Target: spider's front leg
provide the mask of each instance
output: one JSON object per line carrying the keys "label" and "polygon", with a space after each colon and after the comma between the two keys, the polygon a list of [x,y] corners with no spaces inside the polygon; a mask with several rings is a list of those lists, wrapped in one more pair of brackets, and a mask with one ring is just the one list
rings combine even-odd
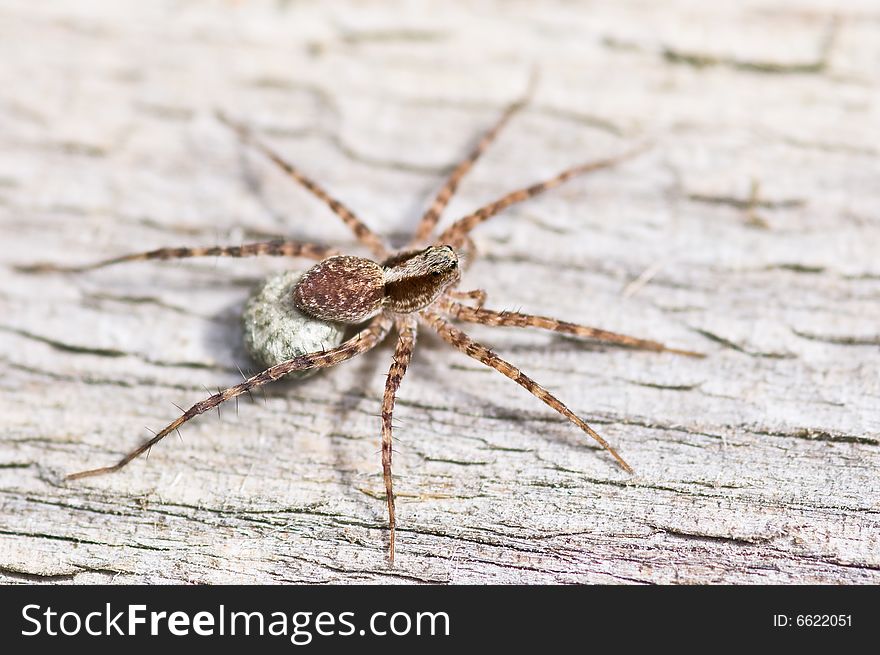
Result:
{"label": "spider's front leg", "polygon": [[496,122],[482,136],[475,147],[468,156],[457,165],[440,190],[429,208],[422,217],[414,237],[410,245],[413,246],[428,239],[442,213],[457,189],[460,182],[477,161],[493,142],[512,116],[525,106],[527,99],[523,98],[507,107]]}
{"label": "spider's front leg", "polygon": [[482,308],[482,302],[476,308],[448,301],[441,307],[449,316],[463,321],[491,326],[516,327],[522,328],[531,327],[593,340],[599,342],[658,352],[666,352],[698,358],[706,357],[703,353],[673,348],[656,341],[643,339],[596,328],[567,322],[543,316],[524,314],[517,312],[487,310]]}
{"label": "spider's front leg", "polygon": [[389,517],[390,536],[389,541],[389,559],[393,564],[395,552],[395,534],[396,524],[392,472],[392,421],[396,395],[413,354],[415,346],[417,331],[416,321],[410,316],[398,317],[395,322],[399,335],[392,362],[386,381],[382,407],[382,465]]}
{"label": "spider's front leg", "polygon": [[79,273],[127,262],[155,260],[167,260],[209,256],[244,257],[264,255],[270,256],[301,257],[320,261],[338,253],[335,249],[318,244],[294,241],[273,240],[275,241],[258,242],[236,246],[163,248],[145,252],[129,254],[81,266],[60,266],[47,263],[18,267],[22,272],[56,272]]}
{"label": "spider's front leg", "polygon": [[624,162],[646,151],[651,145],[646,144],[616,156],[589,162],[564,170],[555,176],[527,187],[513,191],[464,217],[459,219],[439,235],[435,243],[440,244],[450,244],[459,248],[465,242],[468,235],[475,227],[501,212],[509,206],[520,203],[554,188],[575,177],[612,167]]}
{"label": "spider's front leg", "polygon": [[423,310],[419,316],[448,343],[465,354],[498,371],[524,388],[540,400],[567,418],[611,454],[623,469],[629,473],[634,472],[630,465],[624,460],[608,442],[550,392],[513,365],[501,358],[489,349],[476,341],[434,312]]}
{"label": "spider's front leg", "polygon": [[219,392],[195,404],[145,443],[130,452],[114,465],[78,472],[66,476],[67,481],[114,472],[121,469],[191,419],[229,400],[263,385],[281,378],[291,372],[332,366],[370,350],[386,336],[391,326],[391,320],[381,315],[371,321],[368,326],[336,348],[322,352],[304,354],[271,367],[239,384]]}

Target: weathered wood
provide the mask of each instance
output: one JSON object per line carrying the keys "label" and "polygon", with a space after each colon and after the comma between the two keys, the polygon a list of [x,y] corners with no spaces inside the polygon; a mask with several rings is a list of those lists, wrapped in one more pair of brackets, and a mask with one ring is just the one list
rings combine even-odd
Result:
{"label": "weathered wood", "polygon": [[[880,583],[880,356],[880,68],[880,15],[874,2],[706,3],[495,3],[469,15],[465,3],[436,2],[429,13],[409,3],[175,3],[113,2],[39,3],[5,0],[0,7],[0,329],[3,413],[0,422],[0,581],[144,582],[771,582]],[[533,332],[473,327],[468,330],[552,389],[610,440],[637,470],[631,478],[568,423],[513,384],[423,332],[398,401],[395,461],[399,524],[396,566],[389,568],[377,417],[390,346],[304,381],[279,383],[251,403],[200,418],[142,460],[111,476],[63,484],[64,473],[110,463],[177,415],[177,409],[239,379],[237,365],[247,368],[238,320],[249,287],[290,262],[269,259],[137,263],[79,275],[25,273],[14,267],[44,260],[70,265],[161,246],[235,244],[274,236],[315,240],[362,254],[338,219],[235,139],[213,116],[217,108],[251,124],[382,233],[403,244],[439,181],[505,104],[521,94],[533,67],[539,72],[534,101],[465,180],[440,226],[507,191],[572,165],[654,139],[651,152],[621,167],[567,185],[493,219],[474,233],[483,256],[466,274],[465,285],[489,290],[489,306],[547,314],[708,352],[707,360],[597,347]]]}

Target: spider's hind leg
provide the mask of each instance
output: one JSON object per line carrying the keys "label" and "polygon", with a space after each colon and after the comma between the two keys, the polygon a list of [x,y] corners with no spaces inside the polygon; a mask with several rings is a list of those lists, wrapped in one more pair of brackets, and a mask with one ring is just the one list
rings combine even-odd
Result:
{"label": "spider's hind leg", "polygon": [[48,263],[20,267],[19,270],[30,272],[56,272],[79,273],[127,262],[158,260],[166,261],[176,259],[213,256],[238,257],[256,256],[260,255],[309,258],[320,261],[338,253],[335,249],[322,245],[302,242],[274,240],[276,241],[259,242],[236,246],[163,248],[155,250],[125,255],[82,266],[60,266]]}
{"label": "spider's hind leg", "polygon": [[396,395],[413,354],[416,339],[417,327],[415,320],[409,317],[398,319],[396,323],[399,334],[398,342],[393,357],[393,361],[386,382],[382,407],[382,456],[383,476],[388,507],[390,536],[389,541],[389,559],[393,564],[395,551],[395,535],[396,523],[392,471],[392,420]]}
{"label": "spider's hind leg", "polygon": [[192,406],[145,443],[131,451],[114,465],[82,471],[68,475],[65,479],[74,480],[118,471],[142,454],[149,451],[155,444],[193,418],[220,405],[226,401],[276,380],[294,371],[333,366],[369,350],[382,340],[390,328],[390,321],[380,315],[357,334],[336,348],[322,352],[307,353],[271,367],[239,384],[216,393]]}
{"label": "spider's hind leg", "polygon": [[261,152],[295,181],[319,199],[349,227],[359,241],[368,247],[378,257],[383,258],[387,256],[387,249],[381,237],[373,231],[344,204],[332,196],[320,185],[282,157],[278,152],[258,139],[248,127],[232,119],[221,112],[217,112],[217,118],[235,132],[243,142],[248,143]]}

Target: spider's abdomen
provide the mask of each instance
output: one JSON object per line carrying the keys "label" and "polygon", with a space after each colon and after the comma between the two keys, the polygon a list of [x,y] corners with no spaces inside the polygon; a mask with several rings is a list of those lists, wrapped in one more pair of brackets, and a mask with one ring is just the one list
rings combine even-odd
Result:
{"label": "spider's abdomen", "polygon": [[[292,302],[293,290],[303,275],[302,271],[287,271],[267,278],[252,294],[246,303],[243,315],[243,332],[245,346],[252,359],[264,368],[274,366],[298,356],[330,349],[341,345],[345,335],[345,327],[338,323],[319,320],[298,310]],[[304,377],[315,373],[317,368],[290,373],[294,377]]]}
{"label": "spider's abdomen", "polygon": [[385,289],[385,281],[383,269],[379,264],[369,259],[352,256],[337,256],[324,260],[307,271],[293,290],[293,303],[305,313],[322,320],[353,324],[359,323],[381,312]]}

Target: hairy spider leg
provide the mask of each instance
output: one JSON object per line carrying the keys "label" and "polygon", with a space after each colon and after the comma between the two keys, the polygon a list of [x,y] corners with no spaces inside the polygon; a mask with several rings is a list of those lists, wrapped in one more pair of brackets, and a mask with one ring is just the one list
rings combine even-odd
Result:
{"label": "hairy spider leg", "polygon": [[348,208],[342,203],[333,197],[317,183],[283,158],[273,149],[258,139],[248,127],[233,120],[221,112],[217,112],[217,116],[219,120],[235,131],[243,141],[250,144],[262,153],[290,176],[294,180],[327,205],[351,230],[359,241],[368,247],[376,255],[380,258],[387,257],[388,251],[384,242],[380,236],[374,232]]}
{"label": "hairy spider leg", "polygon": [[309,369],[330,367],[370,350],[384,338],[390,329],[392,322],[389,318],[381,315],[374,319],[362,330],[336,348],[321,352],[308,353],[273,366],[237,385],[228,388],[210,396],[192,406],[179,417],[143,444],[130,452],[114,465],[78,472],[66,476],[67,481],[114,472],[121,469],[192,418],[218,406],[222,403],[282,377],[290,372]]}
{"label": "hairy spider leg", "polygon": [[275,240],[234,246],[163,248],[146,252],[129,254],[81,266],[57,266],[50,264],[39,264],[28,268],[33,271],[84,272],[120,263],[153,260],[168,260],[186,258],[215,256],[236,257],[247,257],[260,255],[309,258],[320,261],[339,253],[336,249],[317,244],[292,241]]}
{"label": "hairy spider leg", "polygon": [[382,458],[383,476],[388,507],[390,536],[389,543],[389,558],[393,564],[395,552],[395,536],[396,524],[392,472],[392,421],[396,395],[413,355],[417,332],[417,323],[412,316],[403,316],[396,319],[396,324],[399,335],[392,362],[386,381],[382,406]]}
{"label": "hairy spider leg", "polygon": [[704,357],[704,354],[691,351],[672,348],[656,341],[643,339],[559,320],[549,317],[505,311],[499,312],[478,307],[474,308],[455,302],[447,301],[442,309],[450,316],[463,321],[491,326],[515,327],[522,328],[532,327],[589,339],[600,342],[659,352],[667,352],[694,357]]}
{"label": "hairy spider leg", "polygon": [[419,225],[410,245],[414,246],[421,242],[428,240],[443,211],[456,191],[460,182],[481,156],[495,140],[503,128],[515,114],[528,104],[534,92],[538,78],[538,68],[533,68],[525,92],[521,98],[507,106],[495,123],[481,137],[477,144],[468,156],[456,166],[435,198],[432,204],[422,217]]}
{"label": "hairy spider leg", "polygon": [[468,156],[456,166],[434,199],[431,205],[422,217],[410,245],[414,246],[425,241],[429,238],[443,211],[456,191],[460,182],[481,156],[493,142],[512,116],[525,106],[527,99],[523,98],[507,107],[500,117],[482,136]]}
{"label": "hairy spider leg", "polygon": [[[482,308],[486,301],[488,295],[486,291],[482,289],[478,289],[469,291],[463,291],[455,289],[446,291],[446,296],[460,300],[469,300],[474,301],[475,306],[477,309]],[[449,311],[446,307],[453,307],[453,305],[459,305],[459,303],[450,303],[444,307],[444,311]]]}
{"label": "hairy spider leg", "polygon": [[552,394],[517,368],[494,353],[488,348],[477,342],[437,314],[424,310],[419,313],[425,322],[440,335],[442,339],[465,354],[498,371],[524,388],[540,400],[567,418],[608,451],[625,471],[633,474],[633,470],[608,442]]}
{"label": "hairy spider leg", "polygon": [[615,166],[642,153],[651,146],[644,145],[613,157],[593,161],[569,168],[546,180],[518,190],[512,191],[499,199],[480,208],[471,214],[459,219],[443,232],[436,240],[436,244],[449,244],[457,247],[463,242],[466,235],[478,225],[510,206],[524,201],[562,184],[571,178]]}

